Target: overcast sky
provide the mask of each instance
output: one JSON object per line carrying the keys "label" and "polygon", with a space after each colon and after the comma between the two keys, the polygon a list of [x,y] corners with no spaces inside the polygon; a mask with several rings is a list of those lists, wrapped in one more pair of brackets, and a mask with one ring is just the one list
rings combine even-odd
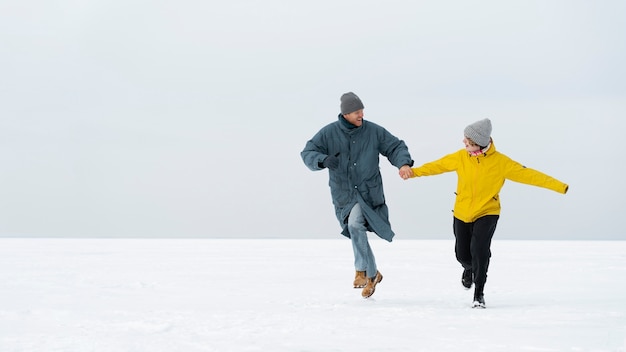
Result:
{"label": "overcast sky", "polygon": [[[340,236],[330,197],[327,171],[311,172],[303,165],[299,151],[320,128],[336,119],[341,94],[353,90],[365,103],[365,118],[383,126],[407,143],[417,166],[462,148],[462,131],[467,124],[489,116],[497,149],[520,163],[553,176],[571,185],[567,195],[507,181],[501,194],[503,209],[495,238],[562,239],[626,239],[620,219],[626,212],[623,145],[626,122],[626,1],[307,1],[145,1],[135,0],[79,1],[7,0],[0,3],[0,236],[311,237],[334,238]],[[451,238],[456,175],[452,174],[403,181],[384,157],[381,166],[391,221],[398,238]]]}

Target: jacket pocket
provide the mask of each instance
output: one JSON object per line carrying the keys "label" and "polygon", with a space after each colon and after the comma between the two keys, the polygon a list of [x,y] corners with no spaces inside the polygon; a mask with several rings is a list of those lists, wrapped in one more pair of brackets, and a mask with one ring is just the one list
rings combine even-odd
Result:
{"label": "jacket pocket", "polygon": [[334,205],[341,208],[347,206],[351,202],[351,198],[350,190],[346,188],[341,186],[340,183],[334,182],[336,183],[330,182],[329,185],[331,189],[331,194],[332,200]]}
{"label": "jacket pocket", "polygon": [[365,191],[361,193],[364,200],[372,207],[376,207],[384,204],[385,202],[384,193],[383,189],[382,182],[378,182],[374,180],[375,181],[369,181],[365,183],[366,187]]}

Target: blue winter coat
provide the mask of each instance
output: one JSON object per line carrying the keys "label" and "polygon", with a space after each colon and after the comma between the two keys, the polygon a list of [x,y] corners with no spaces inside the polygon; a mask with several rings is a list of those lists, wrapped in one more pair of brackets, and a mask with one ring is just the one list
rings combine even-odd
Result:
{"label": "blue winter coat", "polygon": [[358,202],[361,206],[367,223],[368,229],[387,241],[391,241],[394,236],[388,217],[388,208],[385,202],[382,180],[379,165],[379,154],[387,157],[391,164],[399,168],[405,165],[412,165],[412,159],[405,143],[377,124],[364,120],[360,127],[348,128],[342,115],[338,115],[340,119],[324,127],[310,140],[306,144],[301,156],[306,166],[313,171],[323,170],[322,162],[329,155],[339,154],[340,165],[336,170],[329,170],[329,184],[337,218],[342,227],[342,235],[350,237],[347,225],[347,218],[353,206]]}

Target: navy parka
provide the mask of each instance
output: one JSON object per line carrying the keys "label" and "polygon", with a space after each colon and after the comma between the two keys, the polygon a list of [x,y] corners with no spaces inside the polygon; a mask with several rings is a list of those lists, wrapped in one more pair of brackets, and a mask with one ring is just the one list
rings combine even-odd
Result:
{"label": "navy parka", "polygon": [[323,170],[322,162],[329,155],[338,155],[340,163],[338,168],[334,170],[329,170],[329,184],[337,218],[342,228],[342,235],[350,237],[347,224],[347,218],[352,208],[356,203],[360,204],[367,222],[368,230],[375,233],[380,237],[391,242],[394,235],[388,217],[388,208],[385,202],[382,180],[379,165],[379,155],[385,156],[391,164],[399,168],[405,165],[413,166],[413,162],[407,147],[405,143],[377,124],[364,120],[361,126],[353,128],[346,127],[347,122],[340,113],[339,120],[324,127],[307,142],[301,156],[306,166],[313,171]]}

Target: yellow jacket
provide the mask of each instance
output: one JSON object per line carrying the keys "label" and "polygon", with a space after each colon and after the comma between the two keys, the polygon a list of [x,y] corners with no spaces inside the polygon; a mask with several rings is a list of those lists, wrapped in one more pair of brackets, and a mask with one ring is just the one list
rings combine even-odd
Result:
{"label": "yellow jacket", "polygon": [[506,179],[525,184],[546,188],[563,194],[567,192],[568,185],[552,177],[533,169],[524,166],[497,151],[492,140],[491,147],[484,153],[473,157],[464,149],[445,156],[440,159],[412,169],[414,177],[435,175],[447,172],[456,171],[458,179],[454,209],[454,216],[463,222],[470,223],[485,215],[500,215],[500,204],[499,193]]}

